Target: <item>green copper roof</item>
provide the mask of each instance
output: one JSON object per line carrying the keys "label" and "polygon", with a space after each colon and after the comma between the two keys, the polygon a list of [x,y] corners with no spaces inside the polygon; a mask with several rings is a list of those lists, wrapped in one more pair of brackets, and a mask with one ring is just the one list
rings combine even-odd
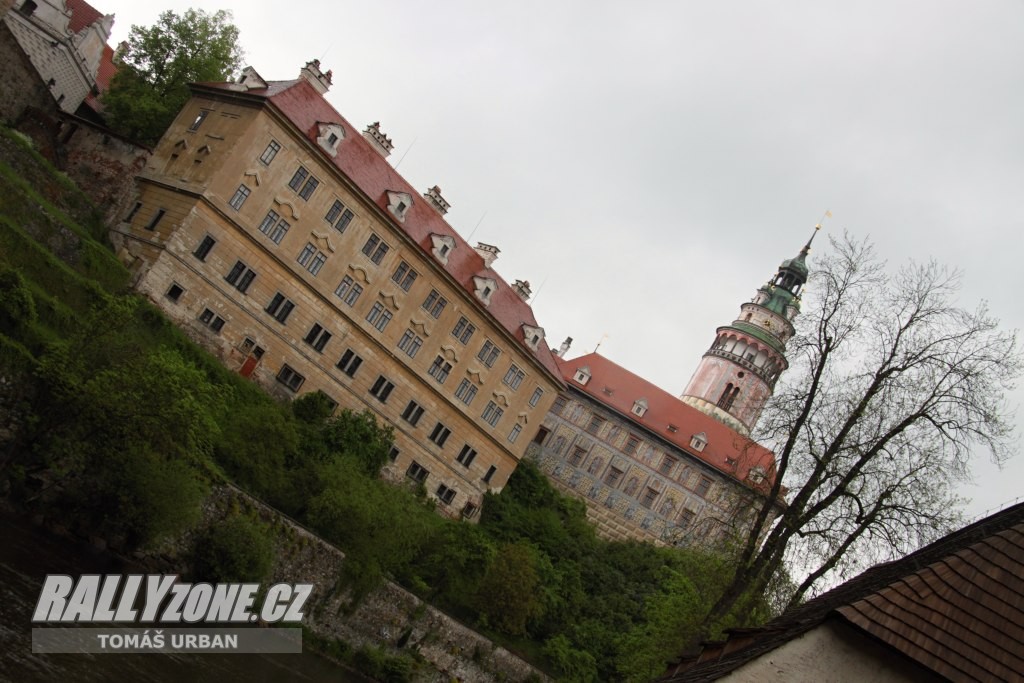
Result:
{"label": "green copper roof", "polygon": [[785,352],[785,347],[780,340],[769,332],[753,324],[743,321],[735,321],[730,327],[745,333],[763,342],[781,354]]}

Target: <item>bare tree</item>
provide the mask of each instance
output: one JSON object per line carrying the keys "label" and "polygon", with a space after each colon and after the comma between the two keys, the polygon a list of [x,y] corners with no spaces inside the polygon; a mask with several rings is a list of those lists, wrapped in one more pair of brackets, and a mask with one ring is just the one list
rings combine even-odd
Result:
{"label": "bare tree", "polygon": [[[844,237],[832,240],[832,254],[819,261],[809,283],[809,304],[796,322],[798,333],[789,343],[791,366],[762,415],[757,438],[776,449],[777,473],[771,494],[759,509],[748,537],[744,541],[732,582],[709,616],[708,627],[715,628],[728,614],[743,622],[753,598],[761,594],[786,560],[806,576],[789,602],[797,602],[823,577],[835,572],[840,576],[883,559],[892,559],[950,530],[961,521],[954,485],[968,477],[970,459],[980,447],[999,463],[1011,455],[1012,433],[1003,396],[1022,369],[1014,333],[1002,332],[983,306],[971,313],[955,305],[960,275],[934,263],[907,266],[891,277],[869,243]],[[786,489],[787,507],[774,522],[770,501]]]}

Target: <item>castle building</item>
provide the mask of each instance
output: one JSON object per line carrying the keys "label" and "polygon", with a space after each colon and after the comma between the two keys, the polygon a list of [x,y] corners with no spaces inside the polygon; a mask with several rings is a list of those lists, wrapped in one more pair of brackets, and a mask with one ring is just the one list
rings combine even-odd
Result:
{"label": "castle building", "polygon": [[563,358],[568,342],[560,348],[558,364],[567,389],[557,398],[532,443],[529,453],[560,491],[583,498],[600,534],[614,540],[638,540],[665,544],[715,546],[743,536],[748,531],[756,508],[774,484],[775,462],[773,453],[751,440],[749,436],[782,371],[787,368],[786,343],[794,333],[792,321],[799,311],[801,287],[807,282],[809,241],[796,257],[783,262],[774,278],[758,290],[752,302],[741,305],[740,317],[731,324],[720,328],[681,397],[677,398],[595,352],[568,361]]}
{"label": "castle building", "polygon": [[95,97],[107,88],[116,68],[113,61],[113,51],[107,44],[114,22],[114,15],[103,15],[84,0],[18,0],[17,5],[0,18],[37,71],[40,78],[47,86],[58,107],[66,113],[87,113],[100,107]]}
{"label": "castle building", "polygon": [[136,286],[194,338],[220,356],[227,365],[284,398],[319,390],[341,407],[372,411],[396,432],[387,475],[421,481],[446,515],[473,518],[487,490],[500,491],[526,450],[531,436],[563,386],[561,372],[527,301],[528,283],[509,284],[492,268],[500,250],[487,244],[470,247],[443,218],[450,206],[436,185],[420,196],[386,160],[394,145],[375,122],[360,133],[324,99],[333,77],[312,60],[294,81],[265,81],[253,68],[245,68],[237,82],[198,84],[137,180],[139,197],[113,232],[122,258],[132,266]]}

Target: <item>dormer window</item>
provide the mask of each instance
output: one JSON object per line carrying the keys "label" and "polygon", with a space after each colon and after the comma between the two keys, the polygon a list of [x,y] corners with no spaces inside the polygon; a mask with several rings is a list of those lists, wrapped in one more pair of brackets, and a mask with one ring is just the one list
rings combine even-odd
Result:
{"label": "dormer window", "polygon": [[537,351],[541,343],[543,342],[545,334],[543,328],[532,326],[524,323],[522,326],[524,340],[528,347],[535,351]]}
{"label": "dormer window", "polygon": [[432,249],[430,250],[437,260],[447,266],[449,257],[456,246],[454,237],[447,235],[436,234],[431,234]]}
{"label": "dormer window", "polygon": [[497,288],[496,281],[490,278],[474,276],[474,293],[480,301],[486,305],[490,304],[491,297]]}
{"label": "dormer window", "polygon": [[765,479],[765,470],[760,466],[755,466],[749,471],[748,477],[753,483],[758,484],[762,483]]}
{"label": "dormer window", "polygon": [[640,398],[634,402],[632,409],[633,414],[639,417],[643,417],[648,409],[648,404],[645,398]]}
{"label": "dormer window", "polygon": [[404,221],[406,217],[408,210],[413,204],[413,199],[408,193],[400,192],[387,191],[388,209],[399,221]]}
{"label": "dormer window", "polygon": [[705,432],[692,435],[690,445],[696,452],[702,452],[707,444],[707,437]]}
{"label": "dormer window", "polygon": [[317,144],[333,157],[337,155],[338,148],[345,135],[345,131],[341,124],[321,122],[317,124],[318,130]]}
{"label": "dormer window", "polygon": [[589,381],[591,377],[591,372],[588,366],[586,366],[577,369],[574,375],[573,380],[582,385],[586,385]]}

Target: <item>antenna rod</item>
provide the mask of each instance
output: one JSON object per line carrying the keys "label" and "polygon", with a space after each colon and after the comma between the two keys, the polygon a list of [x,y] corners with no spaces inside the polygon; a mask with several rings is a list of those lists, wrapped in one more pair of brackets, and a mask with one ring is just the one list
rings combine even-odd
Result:
{"label": "antenna rod", "polygon": [[483,221],[487,214],[486,209],[483,214],[469,235],[466,239],[467,242],[469,242]]}
{"label": "antenna rod", "polygon": [[419,138],[415,138],[399,160],[395,165],[394,168],[397,170],[399,166],[412,148],[415,144],[418,139]]}

